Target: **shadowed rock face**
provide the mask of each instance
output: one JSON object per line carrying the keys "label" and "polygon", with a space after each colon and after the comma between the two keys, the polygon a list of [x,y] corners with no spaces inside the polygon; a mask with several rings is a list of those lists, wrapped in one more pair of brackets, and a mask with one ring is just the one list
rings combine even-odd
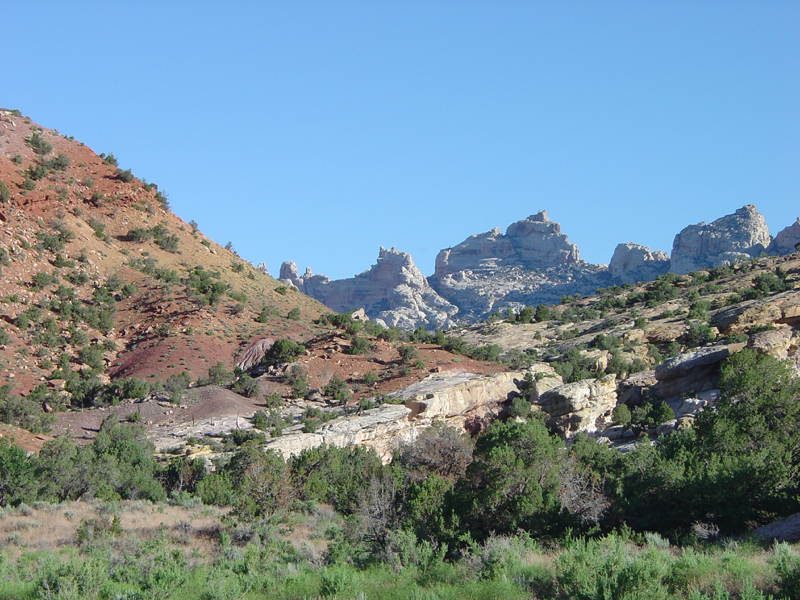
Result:
{"label": "shadowed rock face", "polygon": [[634,283],[640,281],[649,281],[669,271],[670,263],[668,255],[661,251],[651,252],[649,248],[631,242],[624,244],[618,244],[609,265],[609,272],[620,279],[625,283]]}
{"label": "shadowed rock face", "polygon": [[455,325],[451,318],[458,312],[458,308],[448,302],[437,294],[414,264],[409,254],[391,249],[381,248],[376,264],[366,271],[352,278],[331,281],[327,276],[313,275],[308,268],[302,277],[298,277],[296,267],[292,261],[283,262],[280,273],[281,280],[296,287],[305,294],[320,301],[334,311],[344,312],[363,307],[370,318],[382,320],[387,326],[395,326],[411,330],[421,325],[429,329],[447,328]]}
{"label": "shadowed rock face", "polygon": [[738,259],[758,256],[770,246],[771,238],[763,216],[757,213],[755,205],[746,205],[731,215],[727,215],[708,224],[702,223],[686,227],[675,237],[671,257],[671,270],[676,273],[683,274],[700,269],[725,264],[729,264]]}

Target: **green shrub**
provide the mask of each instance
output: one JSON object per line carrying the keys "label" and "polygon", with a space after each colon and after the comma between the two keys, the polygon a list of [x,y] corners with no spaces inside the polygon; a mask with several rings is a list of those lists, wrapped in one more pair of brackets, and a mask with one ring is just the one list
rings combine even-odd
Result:
{"label": "green shrub", "polygon": [[114,177],[119,181],[123,182],[128,183],[132,182],[134,180],[134,176],[132,174],[130,169],[124,170],[116,169]]}
{"label": "green shrub", "polygon": [[50,286],[55,283],[55,279],[50,275],[44,272],[37,272],[32,279],[32,287],[35,289],[40,290]]}
{"label": "green shrub", "polygon": [[326,385],[321,390],[322,394],[331,397],[338,402],[343,405],[347,403],[351,399],[352,395],[344,380],[336,375],[334,375]]}
{"label": "green shrub", "polygon": [[612,412],[612,419],[615,424],[623,426],[627,426],[631,421],[631,413],[628,407],[624,404],[617,404],[614,408]]}
{"label": "green shrub", "polygon": [[38,132],[33,132],[25,141],[26,145],[33,149],[36,154],[43,155],[49,154],[53,149],[52,145],[47,142]]}
{"label": "green shrub", "polygon": [[400,356],[402,364],[407,364],[418,358],[419,354],[415,346],[408,345],[403,345],[398,348],[398,352]]}
{"label": "green shrub", "polygon": [[278,311],[274,306],[269,305],[262,307],[262,308],[259,314],[255,319],[255,322],[264,323],[268,322],[270,316],[278,316]]}
{"label": "green shrub", "polygon": [[258,392],[258,382],[247,374],[243,374],[236,380],[231,389],[236,393],[247,398],[252,398],[256,396]]}
{"label": "green shrub", "polygon": [[292,398],[304,398],[308,391],[307,372],[301,365],[293,364],[289,369],[286,376],[286,380],[290,385]]}
{"label": "green shrub", "polygon": [[350,345],[347,350],[347,353],[351,355],[365,355],[369,353],[371,345],[368,339],[356,336],[355,336],[350,340]]}
{"label": "green shrub", "polygon": [[295,307],[291,309],[287,315],[287,318],[291,320],[298,321],[300,320],[300,311],[298,307]]}
{"label": "green shrub", "polygon": [[712,330],[710,326],[706,324],[696,324],[691,326],[686,335],[687,344],[694,346],[702,345],[713,342],[716,338],[716,334]]}
{"label": "green shrub", "polygon": [[48,169],[58,171],[62,171],[68,167],[71,161],[66,154],[60,152],[57,156],[50,159],[46,159],[41,161],[43,166]]}

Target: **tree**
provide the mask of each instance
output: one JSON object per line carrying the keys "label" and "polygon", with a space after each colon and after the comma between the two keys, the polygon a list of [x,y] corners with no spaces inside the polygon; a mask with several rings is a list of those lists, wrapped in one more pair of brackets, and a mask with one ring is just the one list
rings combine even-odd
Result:
{"label": "tree", "polygon": [[25,451],[13,445],[12,441],[3,436],[0,440],[0,506],[6,506],[28,500],[34,483],[32,462],[26,455]]}
{"label": "tree", "polygon": [[726,359],[721,368],[719,384],[721,392],[716,409],[704,411],[697,418],[693,429],[675,432],[661,439],[656,447],[643,446],[625,456],[618,505],[630,524],[640,530],[650,530],[679,535],[689,531],[694,523],[711,524],[725,534],[736,534],[756,524],[769,522],[797,511],[800,507],[797,494],[800,465],[800,380],[793,378],[789,367],[773,357],[744,350]]}
{"label": "tree", "polygon": [[523,422],[496,422],[483,434],[477,438],[473,461],[469,467],[465,478],[458,482],[453,494],[453,507],[458,514],[464,515],[463,526],[483,538],[491,533],[510,533],[520,529],[541,534],[552,524],[559,510],[558,494],[560,485],[559,476],[563,469],[566,459],[563,443],[559,438],[550,435],[544,425],[536,419]]}

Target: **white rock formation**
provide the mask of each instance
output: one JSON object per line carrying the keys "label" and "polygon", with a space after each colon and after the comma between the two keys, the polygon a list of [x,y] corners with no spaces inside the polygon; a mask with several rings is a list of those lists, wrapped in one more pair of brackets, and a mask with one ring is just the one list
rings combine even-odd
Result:
{"label": "white rock formation", "polygon": [[617,402],[615,375],[611,374],[597,380],[585,380],[555,387],[541,394],[536,403],[548,416],[545,423],[568,439],[579,432],[592,433],[598,431],[598,423],[604,424]]}
{"label": "white rock formation", "polygon": [[668,255],[661,251],[653,252],[647,247],[629,242],[624,244],[618,244],[609,264],[609,271],[613,276],[618,278],[624,283],[635,283],[641,281],[650,281],[670,270],[670,260]]}
{"label": "white rock formation", "polygon": [[371,319],[379,319],[388,326],[395,326],[405,329],[414,329],[420,326],[430,329],[448,328],[455,325],[453,318],[458,311],[456,307],[438,295],[415,265],[409,254],[381,247],[376,264],[368,270],[352,278],[336,280],[320,275],[313,275],[308,268],[302,277],[298,277],[296,265],[288,260],[281,265],[280,279],[294,286],[307,295],[321,302],[334,311],[342,313],[362,308]]}
{"label": "white rock formation", "polygon": [[797,221],[792,225],[785,228],[778,233],[770,246],[768,250],[768,254],[785,255],[797,252],[797,245],[800,244],[800,216]]}
{"label": "white rock formation", "polygon": [[480,376],[469,373],[435,374],[392,395],[403,400],[404,405],[388,404],[365,412],[360,416],[343,417],[322,425],[313,433],[291,433],[268,441],[266,447],[280,451],[286,456],[297,455],[305,449],[315,447],[324,443],[341,447],[360,445],[374,448],[384,461],[390,460],[394,450],[400,443],[413,441],[421,430],[430,426],[435,421],[441,421],[450,426],[463,427],[470,417],[479,417],[499,411],[499,404],[507,400],[517,389],[515,381],[523,378],[523,373],[502,373],[490,376]]}
{"label": "white rock formation", "polygon": [[676,273],[683,274],[704,268],[731,263],[739,259],[758,256],[770,246],[771,238],[763,216],[757,213],[755,205],[745,205],[733,214],[722,217],[709,224],[701,223],[684,228],[674,239],[671,257],[671,270]]}

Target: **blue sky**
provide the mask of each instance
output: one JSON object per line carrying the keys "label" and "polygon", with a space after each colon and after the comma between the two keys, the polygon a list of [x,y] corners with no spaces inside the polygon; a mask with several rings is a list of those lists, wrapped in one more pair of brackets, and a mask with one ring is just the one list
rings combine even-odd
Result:
{"label": "blue sky", "polygon": [[352,276],[374,264],[380,245],[409,252],[425,275],[432,274],[437,250],[546,208],[588,261],[608,263],[617,243],[631,241],[669,252],[674,235],[687,224],[713,220],[751,202],[763,213],[773,235],[800,216],[800,2],[500,2],[200,2],[31,2],[4,2],[0,106],[19,109],[36,122],[82,141],[97,152],[113,152],[122,166],[167,191],[174,212],[223,245],[230,240],[243,259],[265,263],[273,276],[284,259],[335,278]]}

